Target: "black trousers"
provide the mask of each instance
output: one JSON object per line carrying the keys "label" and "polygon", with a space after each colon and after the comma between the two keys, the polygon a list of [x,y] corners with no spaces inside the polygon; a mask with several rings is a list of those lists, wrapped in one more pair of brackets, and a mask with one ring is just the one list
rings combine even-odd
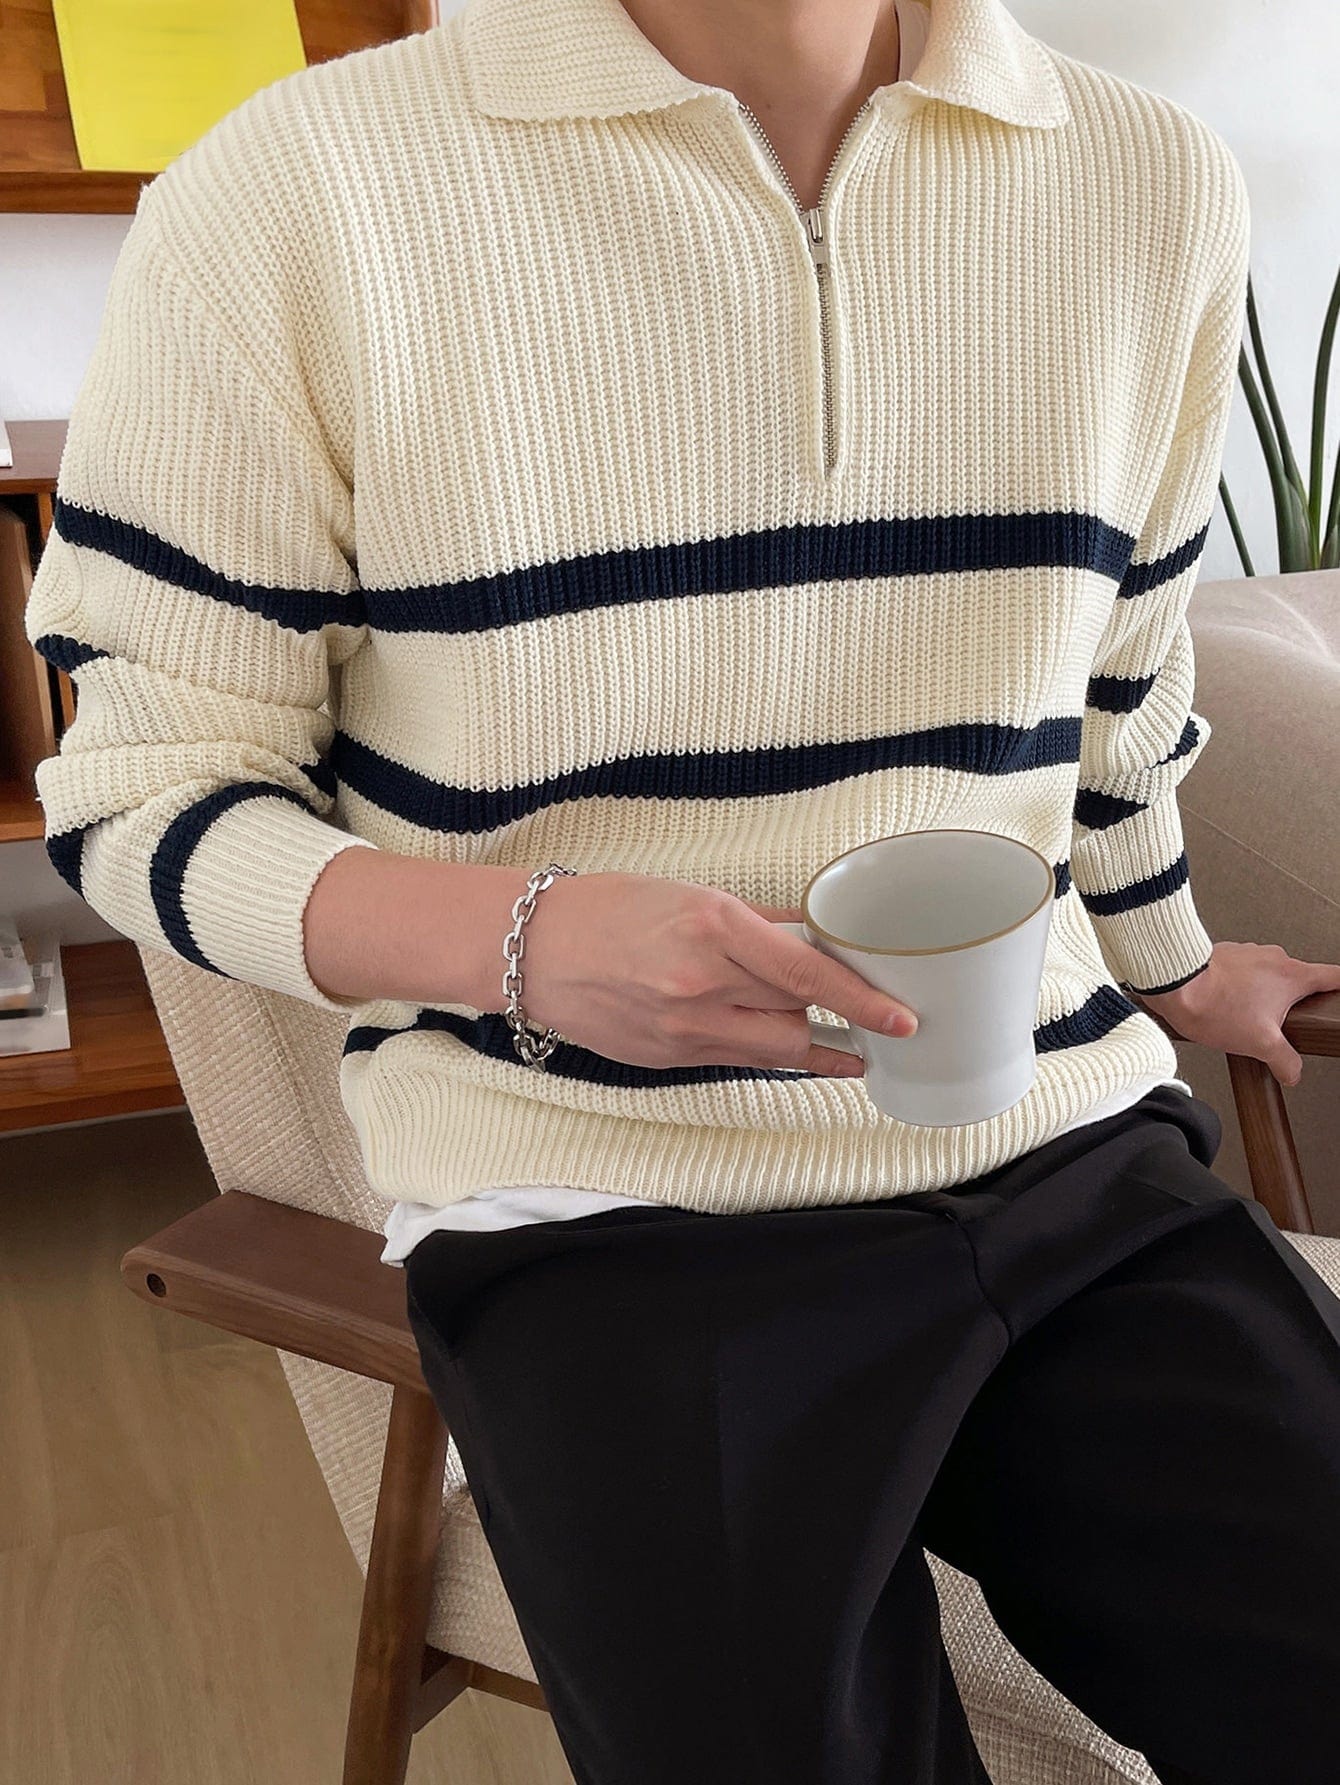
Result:
{"label": "black trousers", "polygon": [[1118,1742],[1142,1752],[1166,1785],[1333,1785],[1340,1776],[1340,1302],[1264,1213],[1210,1171],[1223,1131],[1211,1105],[1162,1086],[1135,1105],[947,1191],[733,1216],[641,1207],[496,1232],[436,1232],[407,1259],[408,1308],[430,1388],[455,1437],[482,1524],[577,1785],[977,1785],[987,1779],[945,1653],[926,1550],[975,1577],[1003,1634],[1056,1688]]}

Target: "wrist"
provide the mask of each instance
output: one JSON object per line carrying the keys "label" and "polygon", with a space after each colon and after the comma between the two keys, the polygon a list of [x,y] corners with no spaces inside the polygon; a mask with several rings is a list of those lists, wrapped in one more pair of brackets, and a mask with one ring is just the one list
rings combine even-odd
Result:
{"label": "wrist", "polygon": [[507,968],[502,945],[512,926],[512,909],[517,899],[524,895],[532,869],[528,866],[482,866],[476,867],[467,908],[448,917],[451,929],[458,931],[453,947],[459,953],[461,935],[470,936],[468,989],[461,1001],[483,1014],[500,1015],[506,1011],[509,1001],[503,989],[503,976]]}
{"label": "wrist", "polygon": [[1207,990],[1213,966],[1212,961],[1181,984],[1163,992],[1142,992],[1133,988],[1136,998],[1161,1014],[1170,1014],[1175,1011],[1186,1012],[1194,1010],[1200,1005]]}
{"label": "wrist", "polygon": [[525,928],[535,919],[541,899],[559,879],[577,876],[578,869],[551,862],[530,872],[524,891],[512,906],[512,925],[504,940],[502,949],[505,965],[501,986],[506,1004],[505,1019],[512,1032],[514,1051],[527,1067],[541,1070],[561,1037],[556,1029],[536,1023],[522,1000],[529,997],[521,966],[526,945]]}

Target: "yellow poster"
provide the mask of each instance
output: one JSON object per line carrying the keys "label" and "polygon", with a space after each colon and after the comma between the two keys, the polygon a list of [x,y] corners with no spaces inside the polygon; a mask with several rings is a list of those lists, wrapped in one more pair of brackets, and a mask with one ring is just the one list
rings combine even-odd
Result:
{"label": "yellow poster", "polygon": [[52,0],[75,137],[83,169],[158,172],[254,91],[306,65],[294,0]]}

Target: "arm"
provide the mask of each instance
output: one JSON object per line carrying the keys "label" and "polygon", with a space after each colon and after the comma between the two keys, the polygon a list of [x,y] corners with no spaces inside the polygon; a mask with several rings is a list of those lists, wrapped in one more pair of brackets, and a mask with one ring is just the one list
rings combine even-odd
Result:
{"label": "arm", "polygon": [[[333,722],[326,709],[333,665],[349,660],[367,635],[354,559],[352,494],[332,460],[296,360],[288,364],[280,296],[251,286],[256,335],[229,322],[166,226],[157,185],[145,193],[118,260],[94,352],[71,415],[51,532],[30,593],[24,625],[35,650],[70,673],[78,688],[77,716],[37,773],[49,857],[67,882],[121,934],[204,967],[340,1011],[377,996],[504,1005],[491,968],[525,871],[431,862],[386,854],[334,823]],[[319,879],[311,936],[304,934],[305,909]],[[488,936],[488,973],[469,944]]]}
{"label": "arm", "polygon": [[508,1005],[501,986],[505,965],[501,944],[511,926],[511,906],[526,889],[530,868],[434,861],[372,849],[341,851],[323,869],[310,896],[304,919],[307,967],[319,986],[336,998],[405,1000],[409,1002],[460,1003],[482,1012],[501,1013]]}
{"label": "arm", "polygon": [[1249,215],[1244,182],[1235,161],[1225,158],[1224,215],[1214,221],[1217,250],[1210,289],[1195,328],[1178,413],[1157,485],[1095,658],[1083,715],[1079,785],[1072,832],[1071,874],[1117,979],[1132,991],[1160,993],[1188,982],[1207,969],[1214,945],[1199,918],[1189,882],[1176,790],[1212,734],[1207,719],[1193,711],[1194,659],[1187,610],[1213,513],[1241,343],[1248,261]]}

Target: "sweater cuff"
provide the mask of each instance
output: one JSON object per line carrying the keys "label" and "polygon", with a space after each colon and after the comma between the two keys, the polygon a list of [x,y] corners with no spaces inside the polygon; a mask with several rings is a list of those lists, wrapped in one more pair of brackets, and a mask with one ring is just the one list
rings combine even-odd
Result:
{"label": "sweater cuff", "polygon": [[1207,969],[1214,945],[1199,919],[1189,885],[1185,883],[1169,897],[1121,914],[1090,916],[1098,941],[1118,983],[1133,992],[1154,995],[1177,989]]}
{"label": "sweater cuff", "polygon": [[326,864],[348,847],[376,847],[280,796],[242,799],[212,820],[190,853],[181,876],[179,901],[198,952],[218,971],[345,1015],[368,1000],[330,996],[315,983],[306,965],[302,919],[311,891]]}
{"label": "sweater cuff", "polygon": [[1155,994],[1174,989],[1207,968],[1214,945],[1198,914],[1191,885],[1175,787],[1162,799],[1104,830],[1088,833],[1074,849],[1071,874],[1116,982],[1134,991]]}

